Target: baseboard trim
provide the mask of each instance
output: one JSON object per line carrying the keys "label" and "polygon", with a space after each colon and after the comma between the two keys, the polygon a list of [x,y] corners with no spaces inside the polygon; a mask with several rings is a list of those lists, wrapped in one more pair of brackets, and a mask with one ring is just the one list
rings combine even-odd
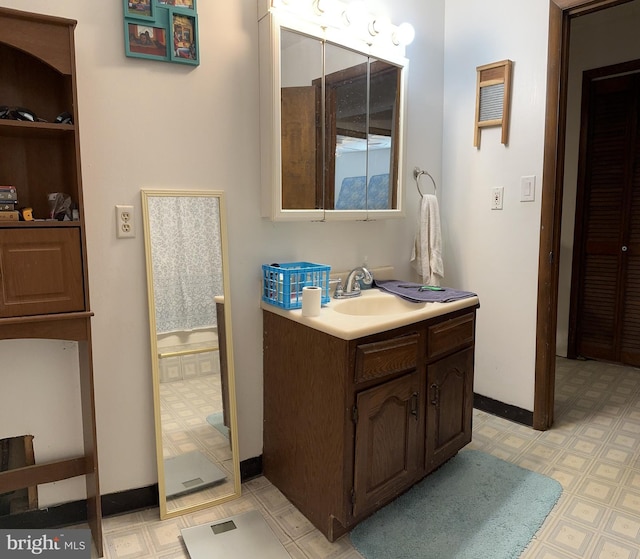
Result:
{"label": "baseboard trim", "polygon": [[[74,525],[86,522],[87,518],[87,510],[86,499],[72,502],[32,511],[0,517],[0,529],[43,529]],[[102,516],[106,517],[155,507],[159,507],[158,488],[157,484],[101,496]],[[244,482],[262,474],[262,455],[240,462],[241,481]]]}
{"label": "baseboard trim", "polygon": [[[37,529],[54,528],[84,523],[87,519],[87,509],[86,500],[79,500],[42,509],[6,516],[0,517],[0,529]],[[159,506],[157,483],[153,485],[105,495],[101,497],[102,515],[106,517]]]}
{"label": "baseboard trim", "polygon": [[263,469],[262,459],[262,455],[239,462],[240,466],[241,479],[243,483],[249,480],[262,475]]}
{"label": "baseboard trim", "polygon": [[528,426],[533,428],[533,412],[508,404],[495,400],[491,398],[474,393],[474,408],[508,420]]}

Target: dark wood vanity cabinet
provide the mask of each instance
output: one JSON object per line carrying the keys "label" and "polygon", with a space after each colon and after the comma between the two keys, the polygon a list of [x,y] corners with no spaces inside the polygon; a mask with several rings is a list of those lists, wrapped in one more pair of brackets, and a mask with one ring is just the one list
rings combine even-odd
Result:
{"label": "dark wood vanity cabinet", "polygon": [[455,454],[458,450],[471,441],[472,433],[474,343],[475,333],[475,313],[468,312],[427,325],[427,353],[426,392],[427,424],[425,459],[425,470],[431,471],[439,466]]}
{"label": "dark wood vanity cabinet", "polygon": [[357,393],[355,399],[355,446],[352,509],[351,513],[354,518],[362,518],[376,510],[381,502],[386,502],[409,486],[419,477],[422,470],[422,452],[424,433],[424,413],[420,412],[419,396],[421,391],[420,375],[416,370],[402,376]]}
{"label": "dark wood vanity cabinet", "polygon": [[425,458],[425,470],[432,471],[454,455],[461,448],[471,441],[473,390],[473,372],[474,352],[473,348],[467,348],[433,363],[427,366],[427,382],[426,386],[427,406],[427,424]]}
{"label": "dark wood vanity cabinet", "polygon": [[331,541],[392,500],[454,455],[471,440],[475,318],[476,306],[356,340],[343,340],[264,310],[264,436],[263,463],[265,476]]}

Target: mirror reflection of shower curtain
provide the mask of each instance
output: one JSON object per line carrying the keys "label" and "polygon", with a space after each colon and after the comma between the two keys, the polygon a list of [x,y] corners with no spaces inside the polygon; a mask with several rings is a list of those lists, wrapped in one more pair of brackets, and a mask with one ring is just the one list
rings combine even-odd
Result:
{"label": "mirror reflection of shower curtain", "polygon": [[151,244],[153,252],[153,271],[157,334],[179,331],[187,331],[216,326],[216,313],[214,296],[223,294],[222,263],[218,198],[208,197],[150,197],[149,202]]}

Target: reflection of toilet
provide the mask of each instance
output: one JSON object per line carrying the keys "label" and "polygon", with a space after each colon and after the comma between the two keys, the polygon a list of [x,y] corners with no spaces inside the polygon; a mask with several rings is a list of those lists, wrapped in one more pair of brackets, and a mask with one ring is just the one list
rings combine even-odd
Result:
{"label": "reflection of toilet", "polygon": [[172,497],[198,490],[217,483],[226,479],[226,475],[202,453],[198,451],[194,451],[165,459],[164,463],[165,477],[165,489],[167,497]]}

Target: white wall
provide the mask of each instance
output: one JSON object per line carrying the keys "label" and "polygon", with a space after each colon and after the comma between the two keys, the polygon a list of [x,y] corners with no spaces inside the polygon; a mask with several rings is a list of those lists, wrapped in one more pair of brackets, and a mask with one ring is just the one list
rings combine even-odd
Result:
{"label": "white wall", "polygon": [[[481,303],[477,324],[476,367],[475,392],[527,410],[533,410],[536,314],[541,191],[549,4],[538,0],[447,0],[445,15],[445,53],[442,215],[448,284],[477,292]],[[482,130],[480,149],[473,148],[476,86],[476,67],[505,59],[513,60],[511,119],[508,146],[500,144],[500,127]],[[536,198],[534,202],[520,202],[520,176],[536,175]],[[504,210],[490,210],[490,190],[496,186],[504,186]]]}
{"label": "white wall", "polygon": [[[388,15],[394,22],[411,21],[417,29],[416,41],[406,50],[410,63],[406,163],[408,219],[362,223],[271,223],[260,218],[258,118],[258,48],[255,0],[227,2],[198,1],[201,64],[197,68],[124,57],[122,1],[72,0],[0,0],[1,6],[77,19],[76,46],[81,145],[93,324],[93,347],[101,489],[105,494],[148,485],[156,482],[150,358],[140,188],[218,189],[227,192],[233,332],[239,416],[240,459],[248,459],[262,453],[262,325],[259,297],[260,265],[275,261],[307,260],[329,264],[338,271],[361,264],[366,255],[371,266],[391,264],[403,276],[409,275],[409,260],[418,200],[410,170],[417,165],[431,172],[440,182],[441,167],[444,0],[369,1],[367,5]],[[78,365],[69,355],[69,343],[3,340],[3,392],[33,377],[42,396],[17,408],[0,408],[0,437],[37,432],[36,457],[44,457],[46,448],[63,448],[67,454],[80,449],[79,414],[75,375],[68,372]],[[134,204],[137,233],[136,239],[115,239],[114,205]],[[42,492],[41,505],[83,498],[83,480],[68,480]],[[55,391],[55,407],[48,402],[57,386],[71,386]]]}
{"label": "white wall", "polygon": [[[475,392],[532,411],[533,402],[536,308],[548,21],[548,4],[537,0],[403,0],[367,2],[396,22],[411,21],[417,29],[416,41],[406,50],[410,60],[405,178],[407,217],[401,220],[347,223],[271,223],[260,218],[258,118],[258,54],[255,0],[198,3],[201,62],[198,68],[126,58],[123,45],[122,3],[79,0],[0,0],[2,6],[78,19],[76,35],[81,145],[88,237],[98,435],[101,486],[104,494],[148,485],[156,481],[147,305],[139,190],[144,187],[225,189],[228,198],[231,289],[241,460],[262,453],[262,326],[259,298],[260,264],[273,261],[308,260],[330,264],[335,270],[347,270],[367,258],[371,266],[391,264],[406,278],[418,201],[411,170],[416,165],[432,173],[438,184],[444,236],[445,284],[478,292],[482,304],[478,316]],[[3,391],[34,379],[42,395],[18,408],[0,408],[0,437],[37,432],[36,451],[43,456],[52,449],[79,450],[77,391],[69,343],[3,340]],[[483,130],[480,150],[472,147],[477,66],[507,58],[514,61],[512,112],[509,146],[500,145],[499,129]],[[115,239],[114,205],[134,203],[138,234],[134,240]],[[82,497],[82,484],[73,479],[56,485],[49,500],[59,502]],[[519,203],[520,176],[537,175],[536,202]],[[490,188],[505,186],[504,211],[489,210]]]}
{"label": "white wall", "polygon": [[640,20],[640,1],[636,0],[632,2],[572,20],[571,31],[569,77],[568,83],[567,128],[563,201],[563,214],[561,238],[558,315],[557,342],[557,354],[567,356],[569,311],[575,216],[575,208],[577,181],[583,71],[640,58],[640,42],[638,38],[638,27]]}

